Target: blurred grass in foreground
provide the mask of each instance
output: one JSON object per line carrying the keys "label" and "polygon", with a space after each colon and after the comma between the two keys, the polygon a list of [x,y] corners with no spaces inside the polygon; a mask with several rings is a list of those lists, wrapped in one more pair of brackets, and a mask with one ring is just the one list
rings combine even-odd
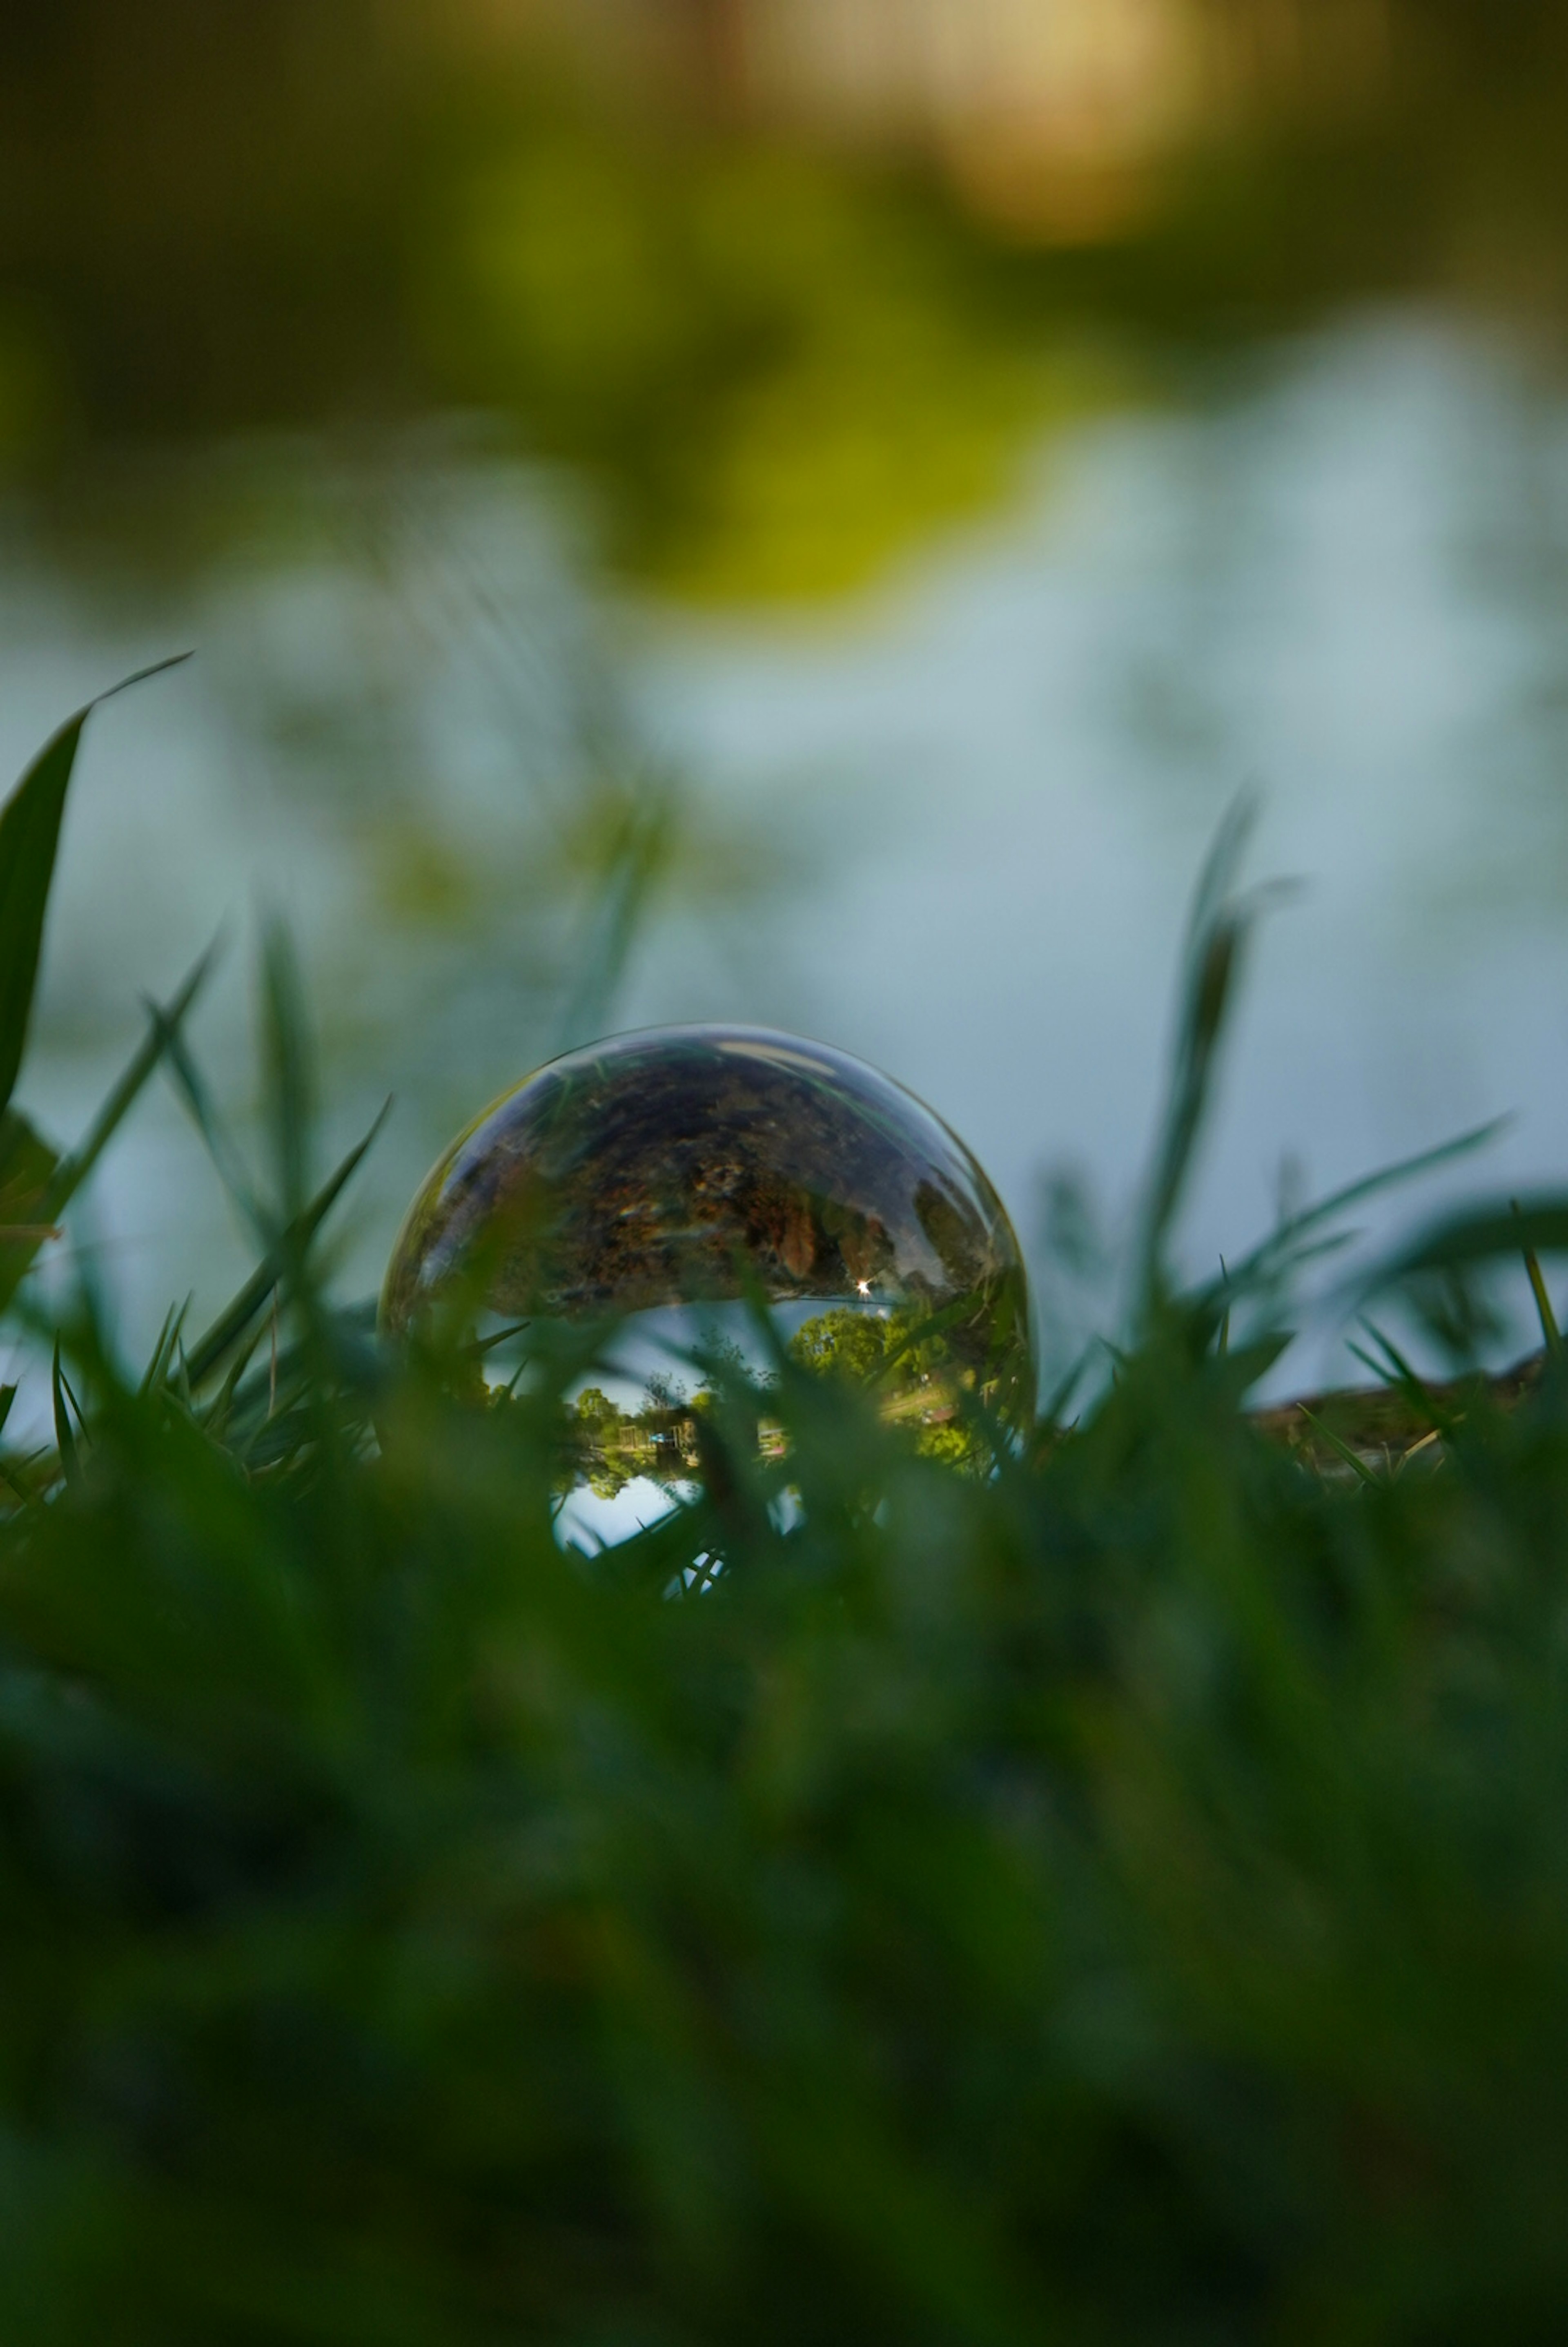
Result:
{"label": "blurred grass in foreground", "polygon": [[[694,1502],[596,1560],[562,1553],[553,1522],[567,1393],[594,1350],[544,1361],[510,1402],[463,1405],[440,1358],[391,1358],[321,1287],[311,1246],[355,1158],[324,1181],[312,1163],[311,1056],[288,948],[270,943],[261,999],[273,1159],[262,1181],[234,1157],[181,1037],[185,996],[150,1017],[148,1041],[87,1145],[62,1157],[8,1108],[0,1127],[11,1326],[43,1361],[54,1438],[0,1453],[0,2332],[28,2342],[900,2342],[1540,2339],[1568,2305],[1568,1713],[1563,1698],[1568,1399],[1554,1342],[1525,1397],[1402,1395],[1440,1436],[1395,1471],[1342,1442],[1327,1474],[1264,1436],[1241,1405],[1281,1341],[1290,1280],[1333,1234],[1333,1209],[1301,1214],[1215,1287],[1176,1293],[1164,1258],[1252,907],[1233,894],[1234,826],[1200,892],[1135,1327],[1104,1398],[1073,1428],[1058,1408],[979,1481],[921,1458],[862,1394],[781,1352],[766,1392],[717,1361]],[[120,1363],[94,1296],[24,1276],[84,1168],[159,1058],[180,1087],[258,1243],[256,1276],[207,1332],[171,1318],[148,1365]],[[15,1081],[78,718],[55,739],[0,817],[0,1090]],[[1386,1279],[1445,1277],[1512,1247],[1568,1245],[1568,1204],[1545,1200],[1519,1215],[1467,1215],[1389,1262]]]}

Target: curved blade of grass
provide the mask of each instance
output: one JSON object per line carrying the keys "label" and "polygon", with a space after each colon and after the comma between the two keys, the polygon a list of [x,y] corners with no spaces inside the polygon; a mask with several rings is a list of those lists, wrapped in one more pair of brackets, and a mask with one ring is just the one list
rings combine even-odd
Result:
{"label": "curved blade of grass", "polygon": [[84,709],[58,731],[27,770],[0,816],[0,1108],[10,1101],[22,1063],[65,800],[87,712]]}
{"label": "curved blade of grass", "polygon": [[58,729],[30,764],[0,813],[0,1109],[8,1104],[21,1068],[40,957],[46,908],[55,866],[65,803],[86,722],[100,702],[188,657],[183,654],[137,672],[81,708]]}

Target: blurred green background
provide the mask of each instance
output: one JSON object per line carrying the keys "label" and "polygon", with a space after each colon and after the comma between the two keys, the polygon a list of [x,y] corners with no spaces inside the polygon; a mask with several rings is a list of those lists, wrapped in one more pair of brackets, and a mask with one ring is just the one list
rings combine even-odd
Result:
{"label": "blurred green background", "polygon": [[[1509,1170],[1561,1173],[1567,821],[1560,778],[1568,691],[1560,600],[1567,571],[1568,21],[1544,0],[64,0],[46,10],[7,0],[0,16],[0,745],[13,767],[65,708],[145,655],[195,643],[201,661],[101,727],[71,820],[33,1088],[56,1127],[92,1098],[137,1011],[224,917],[279,907],[302,938],[345,1133],[373,1092],[401,1095],[355,1261],[372,1278],[402,1198],[447,1130],[546,1051],[599,1027],[668,1016],[763,1017],[829,1035],[917,1086],[972,1139],[1033,1238],[1076,1187],[1129,1192],[1160,1064],[1168,973],[1190,869],[1220,806],[1248,781],[1266,793],[1263,852],[1318,882],[1261,966],[1190,1244],[1203,1257],[1267,1216],[1283,1158],[1331,1180],[1493,1109],[1529,1107]],[[170,1286],[229,1276],[221,1215],[173,1116],[145,1120],[79,1244],[112,1249],[133,1311],[156,1322]],[[247,1087],[240,951],[208,1042],[237,1099]]]}
{"label": "blurred green background", "polygon": [[[1568,31],[1548,0],[253,0],[219,12],[165,0],[131,11],[73,0],[0,16],[1,440],[7,474],[58,527],[103,521],[105,461],[188,454],[239,433],[389,431],[458,411],[487,418],[498,445],[577,468],[593,483],[607,550],[635,576],[676,591],[727,599],[820,595],[859,584],[931,528],[1004,493],[1019,440],[1041,425],[1165,384],[1184,361],[1377,297],[1435,299],[1553,332],[1567,300],[1568,162],[1560,138]],[[159,550],[204,553],[232,516],[182,513],[172,535],[158,479]],[[116,519],[138,502],[121,479]]]}

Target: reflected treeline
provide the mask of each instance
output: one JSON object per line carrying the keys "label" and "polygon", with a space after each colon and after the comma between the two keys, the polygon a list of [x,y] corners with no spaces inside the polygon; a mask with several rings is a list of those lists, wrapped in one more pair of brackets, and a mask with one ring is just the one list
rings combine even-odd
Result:
{"label": "reflected treeline", "polygon": [[[917,1453],[976,1473],[989,1471],[994,1457],[994,1436],[987,1430],[1014,1400],[1001,1365],[956,1332],[948,1317],[909,1307],[877,1312],[842,1304],[808,1320],[789,1342],[789,1360],[812,1376],[838,1380],[871,1398],[884,1422],[905,1430]],[[696,1478],[703,1464],[703,1424],[719,1408],[719,1396],[706,1381],[689,1395],[672,1379],[654,1378],[637,1408],[623,1407],[595,1385],[578,1395],[557,1485],[564,1495],[585,1484],[598,1499],[611,1500],[638,1479],[677,1487]],[[768,1413],[767,1395],[779,1380],[737,1359],[748,1389],[759,1399],[756,1440],[764,1457],[787,1456],[782,1423]],[[989,1317],[990,1303],[981,1297],[969,1317],[976,1327]]]}
{"label": "reflected treeline", "polygon": [[215,10],[190,0],[59,0],[48,10],[5,0],[0,31],[0,467],[44,490],[44,517],[102,510],[102,451],[294,425],[388,424],[461,405],[498,418],[514,446],[581,467],[600,484],[614,550],[624,565],[692,593],[799,595],[850,584],[924,528],[985,502],[1043,421],[1124,393],[1170,349],[1259,330],[1371,293],[1461,290],[1556,321],[1568,303],[1568,170],[1560,130],[1568,70],[1563,9],[1530,0],[1129,0],[1125,7],[861,5],[861,0],[601,0],[593,9],[391,0],[280,0]]}

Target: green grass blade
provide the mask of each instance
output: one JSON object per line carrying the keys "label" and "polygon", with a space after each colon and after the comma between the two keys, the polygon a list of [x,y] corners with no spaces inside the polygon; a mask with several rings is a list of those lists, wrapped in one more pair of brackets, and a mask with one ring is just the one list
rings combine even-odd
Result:
{"label": "green grass blade", "polygon": [[1353,1450],[1330,1428],[1302,1402],[1297,1405],[1299,1413],[1312,1428],[1321,1441],[1352,1471],[1361,1481],[1374,1488],[1380,1488],[1380,1480]]}
{"label": "green grass blade", "polygon": [[1353,1181],[1288,1218],[1217,1281],[1192,1297],[1194,1304],[1248,1291],[1321,1255],[1344,1246],[1350,1235],[1342,1233],[1318,1238],[1325,1225],[1374,1196],[1438,1169],[1489,1144],[1505,1130],[1511,1119],[1500,1117]]}
{"label": "green grass blade", "polygon": [[164,1026],[158,1007],[148,1003],[148,1011],[163,1035],[164,1057],[174,1087],[190,1116],[227,1192],[263,1245],[270,1244],[273,1234],[270,1220],[260,1204],[241,1158],[225,1131],[201,1076],[180,1035]]}
{"label": "green grass blade", "polygon": [[1260,908],[1278,890],[1252,892],[1242,899],[1232,895],[1234,881],[1255,815],[1253,802],[1243,796],[1227,810],[1199,879],[1189,920],[1171,1077],[1143,1212],[1139,1285],[1145,1313],[1152,1309],[1162,1291],[1164,1245],[1183,1195],[1214,1087],[1218,1052],[1244,952]]}
{"label": "green grass blade", "polygon": [[[226,1436],[234,1412],[241,1381],[262,1339],[263,1328],[253,1325],[249,1334],[236,1352],[220,1388],[199,1421],[211,1440],[222,1440]],[[190,1367],[187,1361],[188,1379]]]}
{"label": "green grass blade", "polygon": [[[1536,1306],[1546,1349],[1555,1358],[1560,1358],[1563,1349],[1561,1332],[1537,1255],[1533,1247],[1526,1244],[1522,1249],[1523,1260]],[[1519,1200],[1512,1201],[1516,1218],[1521,1213]]]}
{"label": "green grass blade", "polygon": [[74,1485],[80,1481],[79,1447],[71,1420],[67,1385],[62,1368],[59,1341],[56,1337],[52,1358],[52,1396],[54,1421],[62,1470],[66,1482]]}
{"label": "green grass blade", "polygon": [[57,731],[27,770],[0,815],[0,1108],[8,1102],[20,1072],[42,945],[46,910],[54,870],[65,802],[87,712],[83,709]]}
{"label": "green grass blade", "polygon": [[1386,1334],[1369,1320],[1362,1323],[1385,1358],[1386,1368],[1370,1359],[1356,1347],[1350,1348],[1382,1378],[1400,1389],[1415,1409],[1425,1418],[1431,1430],[1451,1444],[1458,1425],[1453,1414],[1443,1408],[1406,1357]]}
{"label": "green grass blade", "polygon": [[161,1389],[167,1385],[169,1368],[181,1336],[190,1300],[188,1296],[178,1308],[171,1307],[166,1316],[157,1346],[142,1381],[139,1390],[143,1398]]}
{"label": "green grass blade", "polygon": [[209,976],[217,952],[216,945],[204,952],[168,1006],[150,1006],[148,1032],[107,1097],[81,1144],[60,1163],[45,1198],[50,1219],[56,1219],[92,1171],[163,1058],[170,1037],[178,1038],[183,1023]]}
{"label": "green grass blade", "polygon": [[283,1264],[292,1253],[302,1255],[381,1131],[392,1104],[389,1099],[364,1137],[350,1151],[291,1228],[280,1235],[279,1244],[211,1326],[189,1350],[186,1362],[193,1389],[209,1378],[235,1344],[241,1340],[270,1300],[281,1277]]}
{"label": "green grass blade", "polygon": [[102,701],[178,662],[170,660],[139,671],[81,708],[56,732],[26,770],[0,814],[0,1109],[8,1104],[20,1071],[41,953],[46,914],[56,863],[64,807],[86,722]]}

